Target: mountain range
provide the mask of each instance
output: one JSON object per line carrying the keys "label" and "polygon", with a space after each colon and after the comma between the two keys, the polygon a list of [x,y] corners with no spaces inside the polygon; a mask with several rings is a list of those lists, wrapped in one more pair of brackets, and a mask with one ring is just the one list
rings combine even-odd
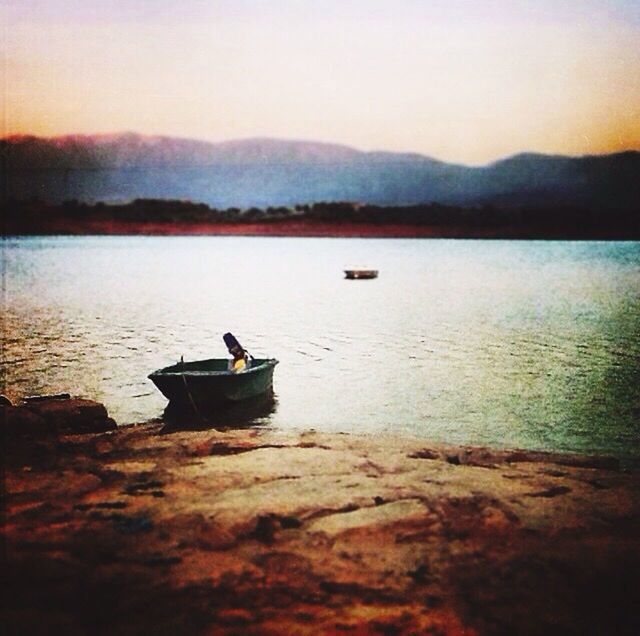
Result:
{"label": "mountain range", "polygon": [[126,133],[107,135],[72,135],[50,138],[17,135],[0,140],[3,198],[23,199],[36,198],[56,203],[66,200],[121,202],[139,198],[182,199],[200,202],[216,208],[287,206],[324,201],[352,201],[389,207],[430,203],[461,206],[534,207],[572,206],[590,209],[639,211],[640,205],[640,151],[629,151],[607,155],[576,157],[523,153],[478,168],[448,163],[418,154],[360,151],[344,145],[262,138],[215,143],[177,138]]}

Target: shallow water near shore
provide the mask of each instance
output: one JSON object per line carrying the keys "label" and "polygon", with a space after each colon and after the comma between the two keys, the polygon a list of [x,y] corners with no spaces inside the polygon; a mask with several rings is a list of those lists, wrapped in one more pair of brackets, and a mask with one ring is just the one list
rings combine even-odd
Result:
{"label": "shallow water near shore", "polygon": [[[316,239],[225,237],[34,237],[3,239],[3,319],[2,392],[14,398],[37,393],[66,392],[101,400],[120,425],[160,417],[166,401],[147,378],[149,372],[177,361],[227,356],[221,335],[231,330],[255,357],[272,356],[281,360],[275,372],[275,402],[251,422],[276,428],[411,435],[451,443],[608,453],[637,464],[640,456],[640,242],[469,241],[412,239]],[[376,280],[345,281],[343,268],[357,265],[376,267],[381,273]]]}

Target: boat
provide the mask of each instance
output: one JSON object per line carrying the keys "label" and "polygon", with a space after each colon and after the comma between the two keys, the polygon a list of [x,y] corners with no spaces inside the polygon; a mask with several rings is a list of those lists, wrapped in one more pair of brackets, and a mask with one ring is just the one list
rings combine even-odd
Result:
{"label": "boat", "polygon": [[357,269],[348,269],[344,270],[346,280],[347,279],[353,280],[358,279],[372,279],[377,278],[378,274],[378,270],[370,269],[365,269],[359,268]]}
{"label": "boat", "polygon": [[191,362],[180,362],[153,372],[148,377],[174,407],[205,411],[221,406],[228,405],[259,396],[272,394],[274,368],[279,362],[275,359],[252,359],[248,369],[236,373],[228,370],[229,360],[218,358]]}

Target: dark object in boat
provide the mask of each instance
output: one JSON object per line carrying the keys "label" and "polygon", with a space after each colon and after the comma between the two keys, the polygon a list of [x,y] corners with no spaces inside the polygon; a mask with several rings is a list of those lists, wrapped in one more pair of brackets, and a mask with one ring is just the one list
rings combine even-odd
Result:
{"label": "dark object in boat", "polygon": [[223,335],[223,339],[227,348],[231,352],[234,348],[238,348],[244,351],[243,347],[240,344],[232,333],[228,332]]}
{"label": "dark object in boat", "polygon": [[274,359],[252,359],[250,368],[238,373],[228,371],[228,359],[210,359],[191,362],[183,362],[155,371],[148,376],[165,397],[177,407],[192,408],[197,411],[205,411],[218,406],[241,401],[271,392],[272,388],[274,369],[278,361]]}
{"label": "dark object in boat", "polygon": [[357,279],[372,279],[377,278],[378,274],[378,270],[368,269],[348,269],[344,270],[346,279],[354,280]]}

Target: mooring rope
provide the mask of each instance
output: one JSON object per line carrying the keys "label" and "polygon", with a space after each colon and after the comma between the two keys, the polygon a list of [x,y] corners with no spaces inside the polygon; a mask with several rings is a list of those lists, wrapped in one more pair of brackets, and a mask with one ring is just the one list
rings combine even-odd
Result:
{"label": "mooring rope", "polygon": [[189,399],[193,408],[195,414],[197,418],[203,419],[199,411],[193,398],[187,383],[186,376],[183,372],[182,377],[185,388]]}

